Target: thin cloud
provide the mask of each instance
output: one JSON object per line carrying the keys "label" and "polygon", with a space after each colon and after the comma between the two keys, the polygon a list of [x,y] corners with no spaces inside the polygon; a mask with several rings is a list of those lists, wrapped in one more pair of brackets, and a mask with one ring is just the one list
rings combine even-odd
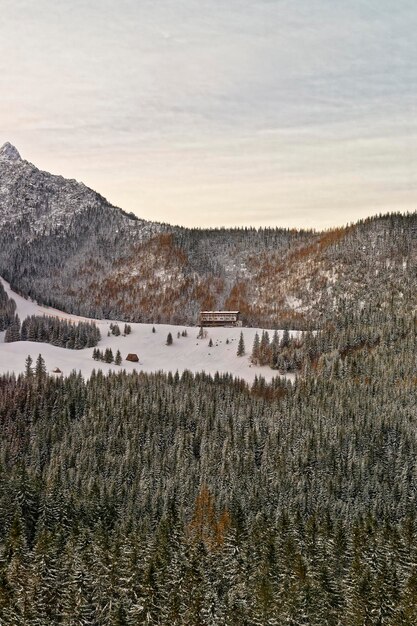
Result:
{"label": "thin cloud", "polygon": [[14,142],[25,157],[45,169],[84,181],[124,208],[147,218],[193,225],[275,224],[329,226],[384,210],[412,210],[417,207],[417,118],[416,114],[417,78],[417,10],[414,3],[361,0],[274,1],[164,0],[158,2],[129,0],[81,2],[9,0],[3,3],[0,30],[0,130],[4,139]]}

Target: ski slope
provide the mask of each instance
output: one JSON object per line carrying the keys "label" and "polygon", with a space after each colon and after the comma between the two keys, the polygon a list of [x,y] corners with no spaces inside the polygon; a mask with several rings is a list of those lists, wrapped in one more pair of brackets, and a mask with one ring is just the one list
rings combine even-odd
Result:
{"label": "ski slope", "polygon": [[[250,363],[250,355],[256,330],[261,333],[263,329],[247,328],[217,328],[207,329],[208,334],[206,339],[196,339],[200,328],[160,324],[155,326],[156,333],[152,333],[152,324],[131,323],[132,332],[127,337],[108,335],[110,323],[118,320],[94,320],[100,329],[102,337],[97,347],[102,351],[109,347],[115,353],[119,349],[122,355],[123,361],[121,366],[94,361],[92,357],[93,349],[71,350],[37,342],[26,342],[4,343],[4,333],[0,333],[0,374],[10,372],[20,373],[24,371],[26,358],[29,354],[35,360],[40,353],[44,357],[48,372],[58,367],[65,376],[74,370],[80,371],[84,377],[89,377],[94,369],[104,371],[135,370],[147,372],[164,371],[184,371],[214,373],[229,373],[248,382],[252,382],[256,375],[262,375],[268,382],[278,374],[268,367],[258,367]],[[87,318],[71,315],[24,298],[13,292],[7,282],[0,278],[3,285],[9,296],[15,300],[18,314],[21,320],[30,315],[50,315],[74,321],[91,321]],[[244,335],[246,354],[239,358],[236,353],[241,329]],[[139,358],[139,363],[132,363],[125,360],[128,353],[136,353]],[[173,337],[173,345],[167,347],[166,340],[169,331]],[[177,338],[177,333],[187,329],[188,336]],[[125,323],[118,321],[121,331]],[[213,347],[207,347],[211,338],[213,342]]]}

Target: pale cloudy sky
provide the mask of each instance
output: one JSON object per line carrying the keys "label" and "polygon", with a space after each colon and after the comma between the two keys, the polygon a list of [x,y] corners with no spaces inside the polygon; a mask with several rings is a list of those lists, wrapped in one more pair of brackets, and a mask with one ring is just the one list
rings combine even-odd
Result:
{"label": "pale cloudy sky", "polygon": [[145,218],[187,225],[263,225],[331,227],[379,212],[417,210],[417,4],[411,0],[136,0],[0,0],[0,144],[10,140],[26,159],[51,172],[78,179],[105,195],[110,201]]}

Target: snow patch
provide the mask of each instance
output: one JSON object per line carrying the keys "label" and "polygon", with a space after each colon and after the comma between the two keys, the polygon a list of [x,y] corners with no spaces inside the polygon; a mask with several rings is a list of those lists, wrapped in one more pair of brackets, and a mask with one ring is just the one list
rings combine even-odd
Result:
{"label": "snow patch", "polygon": [[[25,368],[25,359],[29,354],[34,361],[40,353],[45,360],[48,373],[58,367],[65,376],[74,370],[80,371],[85,378],[89,377],[93,370],[116,371],[123,369],[129,372],[136,370],[145,372],[168,371],[177,371],[205,372],[213,375],[217,372],[229,373],[250,383],[257,376],[263,376],[268,382],[278,375],[276,371],[266,367],[255,366],[249,361],[255,333],[262,334],[262,329],[250,328],[209,328],[205,340],[197,339],[199,328],[162,324],[148,324],[130,323],[132,331],[127,337],[109,335],[110,323],[118,320],[94,320],[99,327],[102,338],[97,346],[101,351],[111,347],[114,355],[119,348],[123,361],[121,367],[94,361],[92,357],[93,349],[72,350],[35,342],[24,342],[4,343],[4,333],[0,334],[0,374],[10,372],[23,373]],[[39,305],[14,293],[7,282],[0,278],[8,295],[15,300],[18,314],[21,320],[30,315],[50,315],[73,321],[92,321],[86,318],[65,313],[56,309]],[[242,330],[247,354],[241,358],[237,356],[237,345]],[[139,358],[139,363],[132,363],[125,360],[128,353],[136,353]],[[168,333],[172,334],[174,343],[170,346],[165,345]],[[187,337],[176,338],[183,330],[187,330]],[[125,322],[118,321],[122,333]],[[211,338],[214,345],[209,348],[208,344]],[[290,374],[286,378],[294,379],[294,375]],[[157,332],[151,332],[154,325]]]}

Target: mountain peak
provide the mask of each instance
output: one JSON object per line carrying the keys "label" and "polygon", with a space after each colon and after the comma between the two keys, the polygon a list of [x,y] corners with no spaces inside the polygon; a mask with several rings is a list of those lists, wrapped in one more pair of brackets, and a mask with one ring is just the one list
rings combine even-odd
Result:
{"label": "mountain peak", "polygon": [[3,144],[3,145],[0,149],[0,159],[3,159],[11,161],[17,161],[21,160],[21,157],[18,151],[11,143],[7,142]]}

